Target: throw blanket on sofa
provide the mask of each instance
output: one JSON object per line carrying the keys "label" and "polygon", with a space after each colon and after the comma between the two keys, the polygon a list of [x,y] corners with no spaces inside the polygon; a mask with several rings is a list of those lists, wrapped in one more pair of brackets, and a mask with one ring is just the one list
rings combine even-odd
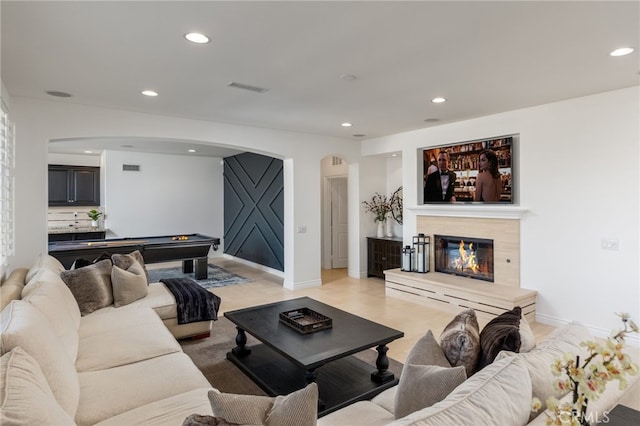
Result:
{"label": "throw blanket on sofa", "polygon": [[189,278],[172,278],[159,280],[172,292],[176,300],[178,324],[184,324],[201,321],[212,320],[217,320],[217,314],[221,300],[218,296],[206,290]]}

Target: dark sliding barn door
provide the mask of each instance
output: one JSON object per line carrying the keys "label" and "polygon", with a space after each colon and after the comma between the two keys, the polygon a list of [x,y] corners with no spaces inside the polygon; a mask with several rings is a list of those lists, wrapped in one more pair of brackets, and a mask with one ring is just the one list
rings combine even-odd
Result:
{"label": "dark sliding barn door", "polygon": [[224,252],[228,254],[284,272],[284,215],[283,182],[283,164],[282,160],[251,153],[244,153],[239,155],[224,158]]}

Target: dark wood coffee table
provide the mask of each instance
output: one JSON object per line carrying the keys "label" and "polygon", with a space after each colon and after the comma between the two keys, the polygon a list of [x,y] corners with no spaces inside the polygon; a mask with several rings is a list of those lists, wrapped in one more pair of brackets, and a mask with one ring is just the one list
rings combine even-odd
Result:
{"label": "dark wood coffee table", "polygon": [[[360,400],[370,399],[384,390],[398,384],[398,379],[388,370],[387,343],[404,336],[403,332],[379,324],[330,306],[307,297],[295,299],[228,312],[224,316],[237,325],[236,348],[227,353],[227,358],[237,366],[269,395],[285,395],[301,388],[314,381],[319,385],[319,417]],[[299,309],[305,307],[332,319],[332,328],[304,334],[279,321],[279,313]],[[375,368],[352,355],[374,347],[378,352]],[[263,343],[248,347],[245,331]]]}

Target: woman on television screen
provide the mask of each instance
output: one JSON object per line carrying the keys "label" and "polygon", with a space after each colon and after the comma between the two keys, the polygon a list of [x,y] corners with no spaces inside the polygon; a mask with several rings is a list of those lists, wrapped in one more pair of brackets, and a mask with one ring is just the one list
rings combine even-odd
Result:
{"label": "woman on television screen", "polygon": [[492,150],[486,149],[481,152],[478,157],[479,173],[476,182],[474,197],[474,201],[492,202],[496,202],[500,201],[502,188],[500,174],[498,167],[498,159],[496,155]]}

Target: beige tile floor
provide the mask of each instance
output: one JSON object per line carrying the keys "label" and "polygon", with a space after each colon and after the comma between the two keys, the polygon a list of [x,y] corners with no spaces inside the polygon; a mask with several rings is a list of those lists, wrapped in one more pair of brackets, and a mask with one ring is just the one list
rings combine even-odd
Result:
{"label": "beige tile floor", "polygon": [[[220,313],[232,310],[283,300],[307,296],[349,312],[404,332],[405,336],[389,344],[389,356],[403,363],[409,351],[416,341],[431,329],[437,338],[443,329],[452,318],[453,314],[419,304],[385,296],[384,281],[376,278],[357,279],[348,277],[346,269],[322,270],[322,286],[314,288],[292,291],[282,287],[282,278],[226,258],[214,258],[209,261],[229,271],[252,280],[251,282],[212,289],[214,293],[222,298]],[[531,326],[537,341],[547,335],[554,327],[532,322]],[[150,268],[161,266],[165,268],[168,264],[146,265]],[[480,327],[487,323],[479,318]]]}

